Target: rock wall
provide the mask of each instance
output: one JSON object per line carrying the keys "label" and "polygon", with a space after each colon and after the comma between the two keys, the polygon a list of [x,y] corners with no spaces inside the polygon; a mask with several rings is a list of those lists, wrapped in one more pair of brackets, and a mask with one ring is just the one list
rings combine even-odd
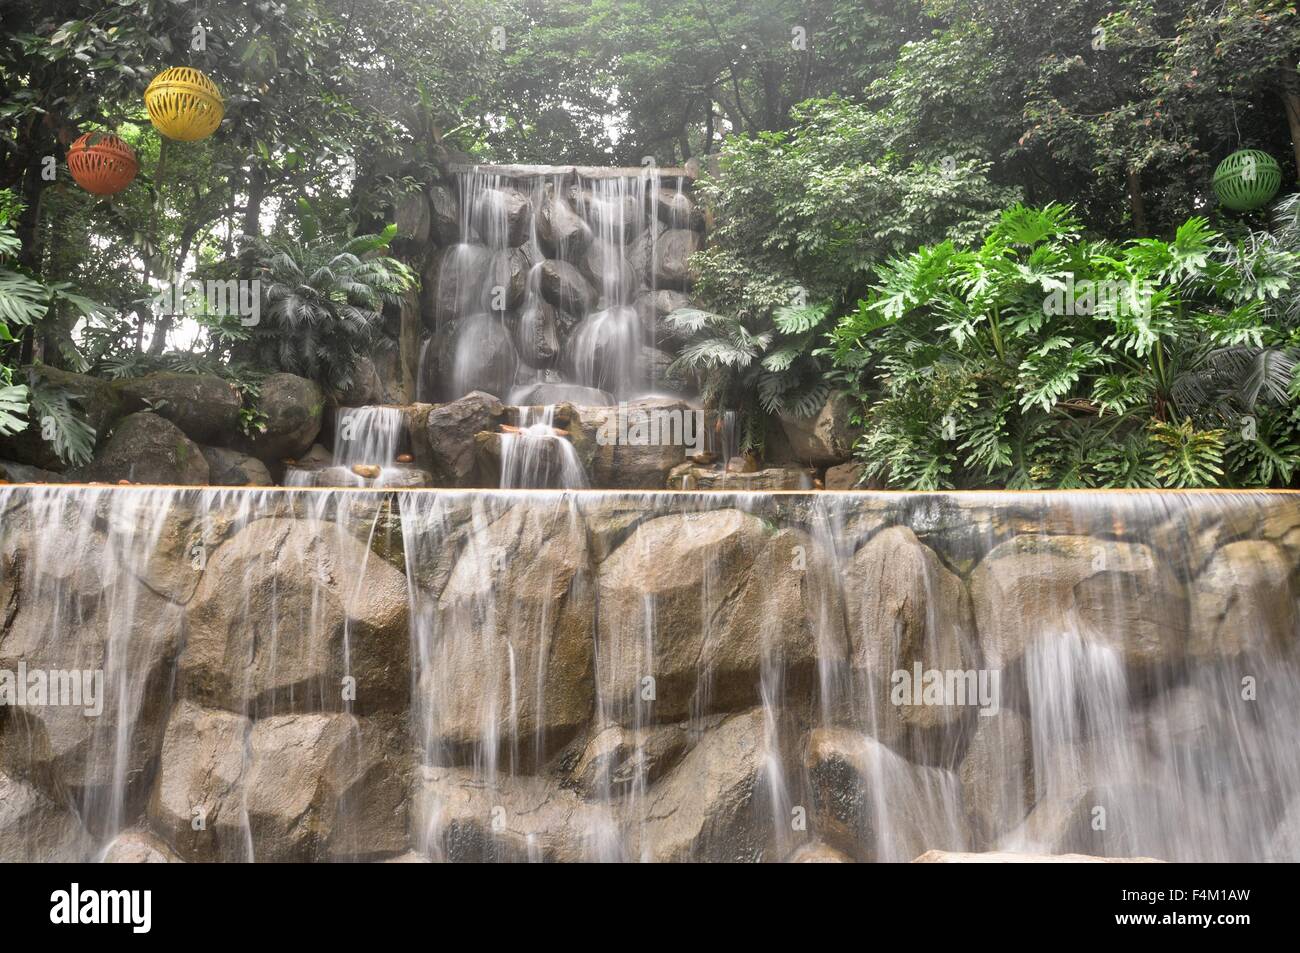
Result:
{"label": "rock wall", "polygon": [[[1298,860],[1300,679],[1296,656],[1300,497],[1289,494],[703,494],[0,487],[0,673],[103,673],[102,712],[30,702],[0,704],[0,860],[572,860],[897,861],[932,851],[1143,856],[1171,860]],[[895,695],[930,672],[970,682],[970,699]]]}

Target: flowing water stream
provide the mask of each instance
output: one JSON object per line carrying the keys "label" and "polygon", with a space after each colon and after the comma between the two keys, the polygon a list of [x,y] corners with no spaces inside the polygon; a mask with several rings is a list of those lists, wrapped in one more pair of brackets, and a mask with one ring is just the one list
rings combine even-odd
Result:
{"label": "flowing water stream", "polygon": [[[0,486],[0,674],[0,859],[118,858],[128,842],[186,860],[477,859],[500,860],[909,860],[928,849],[1063,852],[1185,860],[1300,860],[1300,676],[1296,655],[1300,497],[1287,493],[787,494]],[[102,712],[50,703],[62,672],[102,676]],[[35,672],[47,676],[45,698],[34,697]]]}

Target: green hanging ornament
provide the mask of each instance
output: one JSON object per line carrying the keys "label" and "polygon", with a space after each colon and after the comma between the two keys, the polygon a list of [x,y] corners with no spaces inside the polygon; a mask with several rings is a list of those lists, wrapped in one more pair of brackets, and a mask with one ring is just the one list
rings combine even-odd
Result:
{"label": "green hanging ornament", "polygon": [[1216,169],[1213,178],[1213,188],[1221,203],[1228,208],[1237,211],[1248,211],[1261,207],[1272,199],[1280,187],[1282,177],[1279,165],[1270,155],[1258,150],[1248,149],[1234,152],[1223,160]]}

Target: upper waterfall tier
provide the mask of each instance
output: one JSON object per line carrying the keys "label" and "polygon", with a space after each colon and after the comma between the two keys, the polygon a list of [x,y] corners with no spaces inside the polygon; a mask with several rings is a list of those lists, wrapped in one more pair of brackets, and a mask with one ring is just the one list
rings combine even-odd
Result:
{"label": "upper waterfall tier", "polygon": [[511,402],[539,385],[583,387],[607,404],[657,393],[682,393],[684,383],[671,377],[674,343],[662,321],[669,313],[690,303],[690,257],[703,247],[703,217],[690,196],[691,177],[685,170],[639,169],[590,169],[573,166],[470,166],[456,170],[456,243],[442,249],[427,276],[426,320],[434,329],[420,359],[419,395],[422,400],[451,400],[477,389]]}

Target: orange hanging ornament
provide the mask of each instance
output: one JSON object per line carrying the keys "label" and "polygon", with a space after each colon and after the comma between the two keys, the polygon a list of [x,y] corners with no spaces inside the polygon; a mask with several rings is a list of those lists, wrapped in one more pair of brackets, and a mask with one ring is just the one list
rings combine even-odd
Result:
{"label": "orange hanging ornament", "polygon": [[92,132],[80,136],[68,150],[67,161],[72,177],[81,187],[94,194],[104,196],[117,194],[130,185],[138,171],[138,163],[134,150],[119,137],[110,133]]}

